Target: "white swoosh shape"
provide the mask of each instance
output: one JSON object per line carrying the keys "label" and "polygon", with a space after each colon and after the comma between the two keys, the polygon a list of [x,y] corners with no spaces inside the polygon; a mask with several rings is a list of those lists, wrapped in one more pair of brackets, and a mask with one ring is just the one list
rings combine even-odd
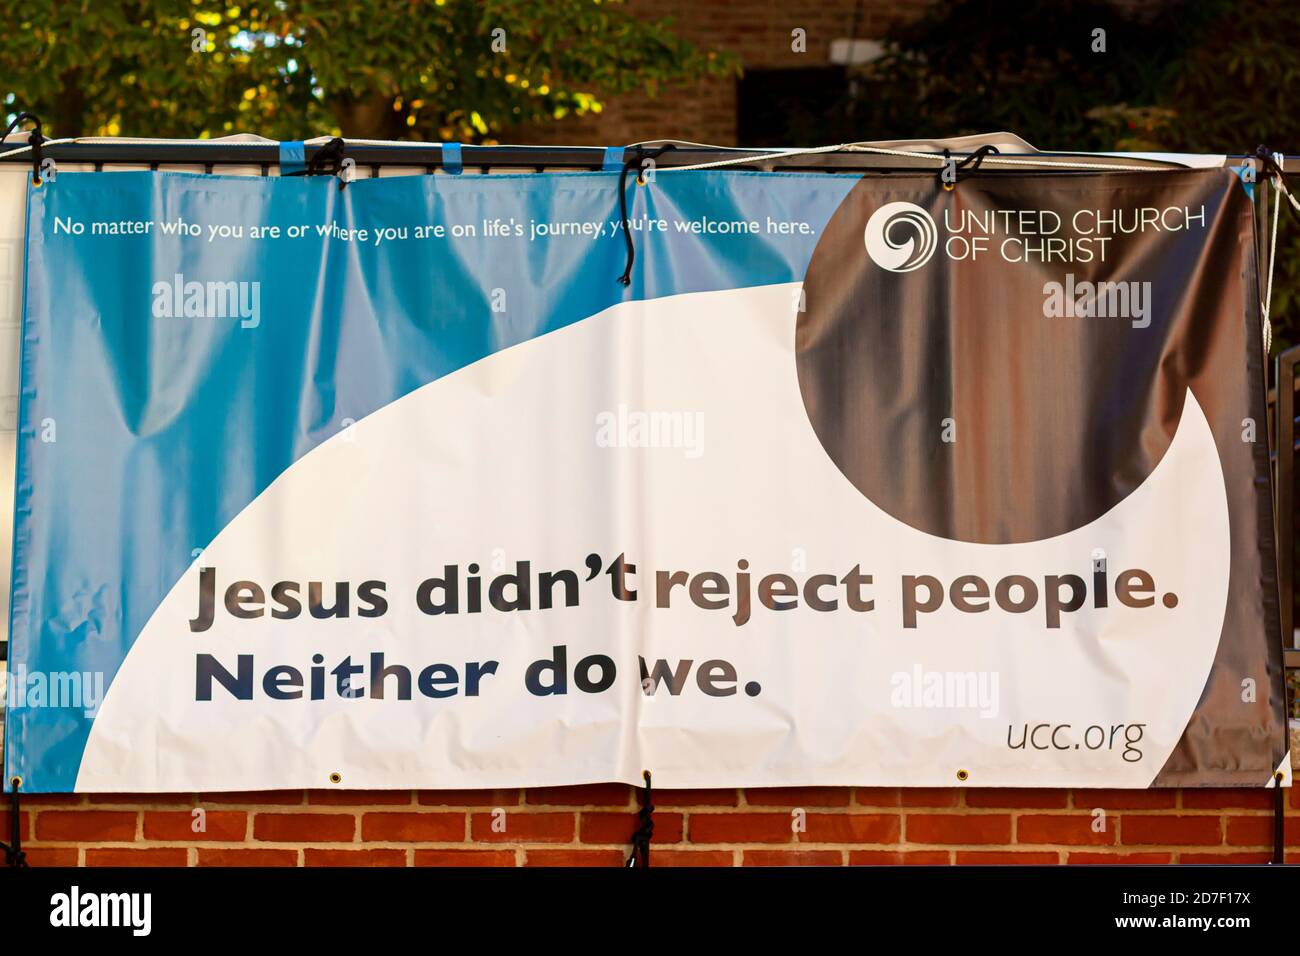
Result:
{"label": "white swoosh shape", "polygon": [[[1214,660],[1228,596],[1228,512],[1222,470],[1206,418],[1190,392],[1172,445],[1145,484],[1092,524],[1056,538],[1016,545],[984,545],[940,540],[901,524],[861,496],[825,457],[804,412],[794,369],[794,284],[631,302],[485,359],[386,406],[304,456],[229,524],[168,594],[129,651],[93,726],[77,779],[77,791],[169,791],[326,787],[332,771],[350,788],[542,786],[607,780],[638,781],[645,766],[663,787],[798,785],[953,785],[961,768],[972,785],[1145,787],[1156,775],[1184,729]],[[1041,614],[935,612],[914,631],[900,628],[900,576],[927,572],[948,583],[959,575],[1088,574],[1094,548],[1106,551],[1112,573],[1139,566],[1180,599],[1175,609],[1111,607],[1068,614],[1060,630],[1046,630]],[[639,602],[614,601],[604,576],[582,586],[580,607],[429,618],[412,599],[419,581],[450,563],[531,561],[536,570],[581,567],[588,551],[637,563]],[[756,610],[745,627],[676,598],[668,609],[651,606],[653,569],[734,572],[740,557],[756,572],[844,573],[858,563],[875,578],[871,613]],[[277,663],[306,669],[316,651],[332,666],[347,655],[363,662],[374,649],[416,670],[430,663],[502,662],[477,697],[271,701],[260,690],[261,673]],[[200,564],[217,568],[220,588],[235,580],[385,580],[391,610],[375,620],[234,620],[224,613],[209,632],[191,634]],[[891,705],[891,676],[914,668],[997,673],[1000,691],[996,718],[967,709],[906,709]],[[595,418],[619,407],[702,414],[703,452],[598,447]],[[706,697],[692,680],[680,697],[642,695],[636,675],[638,656],[728,660],[759,696]],[[1140,761],[1125,762],[1120,749],[1009,750],[1007,724],[1144,725]],[[586,655],[609,654],[621,670],[606,693],[535,697],[523,691],[523,670],[557,645],[567,645],[570,668]],[[251,701],[194,701],[195,654],[212,653],[233,671],[237,653],[255,654],[260,689]]]}

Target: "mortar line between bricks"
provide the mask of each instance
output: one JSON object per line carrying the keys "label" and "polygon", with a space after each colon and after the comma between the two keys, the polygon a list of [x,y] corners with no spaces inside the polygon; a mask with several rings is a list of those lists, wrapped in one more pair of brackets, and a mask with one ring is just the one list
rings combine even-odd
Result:
{"label": "mortar line between bricks", "polygon": [[[1018,808],[998,807],[965,808],[955,807],[840,806],[836,807],[764,806],[750,805],[745,807],[698,807],[686,809],[664,808],[664,812],[682,813],[688,815],[702,815],[723,814],[748,816],[785,815],[799,808],[809,815],[845,816],[850,815],[958,815],[964,817],[987,816],[1005,816],[1017,812]],[[1072,813],[1063,808],[1038,809],[1029,808],[1018,811],[1031,814],[1054,813],[1059,815],[1080,817],[1087,815],[1076,811]],[[1211,810],[1202,810],[1198,815],[1217,815]],[[1141,812],[1159,814],[1159,810],[1147,810]],[[1262,815],[1267,811],[1258,811]]]}
{"label": "mortar line between bricks", "polygon": [[[1000,843],[988,844],[907,844],[885,843],[759,843],[728,842],[705,844],[664,844],[661,849],[682,849],[716,851],[737,848],[752,850],[765,849],[776,851],[791,850],[856,850],[912,852],[980,851],[1004,851],[1020,849],[1020,845]],[[1046,849],[1059,850],[1059,845],[1037,846],[1035,852],[1042,852]],[[1106,849],[1084,846],[1077,849]]]}

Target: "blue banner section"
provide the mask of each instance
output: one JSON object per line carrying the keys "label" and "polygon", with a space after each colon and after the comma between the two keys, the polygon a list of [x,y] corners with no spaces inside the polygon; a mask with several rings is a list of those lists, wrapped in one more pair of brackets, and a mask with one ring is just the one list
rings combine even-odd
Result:
{"label": "blue banner section", "polygon": [[453,175],[460,174],[463,168],[462,161],[462,145],[458,142],[447,142],[441,146],[442,166],[445,172]]}
{"label": "blue banner section", "polygon": [[301,172],[306,168],[305,155],[305,143],[301,141],[283,142],[280,145],[279,167],[281,176],[292,175]]}
{"label": "blue banner section", "polygon": [[[11,631],[10,671],[46,683],[47,698],[9,709],[4,780],[20,775],[27,793],[72,790],[94,716],[94,700],[62,701],[52,694],[59,674],[107,687],[159,603],[210,541],[280,474],[346,424],[491,354],[558,330],[625,301],[801,280],[821,229],[856,183],[855,177],[717,172],[661,174],[653,185],[628,185],[629,219],[637,253],[630,288],[616,282],[626,259],[615,173],[405,177],[359,180],[341,191],[335,178],[216,177],[163,172],[69,173],[29,194]],[[193,680],[190,674],[158,674],[158,680]]]}
{"label": "blue banner section", "polygon": [[624,161],[624,156],[626,151],[625,147],[606,147],[603,155],[602,164],[603,171],[620,171]]}

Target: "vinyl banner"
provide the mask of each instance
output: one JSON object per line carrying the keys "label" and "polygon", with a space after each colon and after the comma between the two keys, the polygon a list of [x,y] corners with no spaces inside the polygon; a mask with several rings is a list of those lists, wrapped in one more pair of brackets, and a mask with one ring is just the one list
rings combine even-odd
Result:
{"label": "vinyl banner", "polygon": [[628,183],[625,231],[615,173],[411,176],[353,181],[130,172],[66,174],[29,194],[6,771],[30,791],[202,791],[304,788],[520,787],[638,780],[647,768],[659,787],[823,785],[1079,787],[1266,786],[1288,783],[1253,209],[1232,169],[973,177],[946,191],[932,174],[858,176],[660,169],[652,183]]}

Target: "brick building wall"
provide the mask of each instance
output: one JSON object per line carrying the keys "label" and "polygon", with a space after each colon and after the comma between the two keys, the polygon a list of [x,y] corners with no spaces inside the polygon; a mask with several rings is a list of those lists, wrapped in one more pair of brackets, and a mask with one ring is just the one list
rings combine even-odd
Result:
{"label": "brick building wall", "polygon": [[[830,65],[830,42],[839,38],[880,39],[889,27],[916,19],[931,0],[628,0],[626,8],[638,15],[672,18],[674,31],[704,48],[727,51],[738,57],[744,69],[795,69]],[[737,145],[737,78],[705,79],[695,84],[664,90],[656,97],[633,95],[612,98],[600,113],[506,131],[499,141],[509,143],[587,145],[613,145],[668,138],[726,146]],[[805,30],[806,52],[792,50],[792,30]],[[871,138],[869,130],[863,130],[863,138]]]}
{"label": "brick building wall", "polygon": [[[1274,792],[1263,790],[1054,790],[827,788],[655,792],[655,830],[651,861],[656,866],[921,864],[1266,863],[1272,858]],[[33,866],[619,866],[629,853],[628,838],[637,826],[637,793],[620,784],[530,790],[382,792],[325,791],[183,795],[34,795],[22,801],[24,847]],[[1300,788],[1285,794],[1287,862],[1300,864]],[[204,809],[205,832],[193,833],[196,808]],[[8,813],[0,813],[0,833],[9,833]]]}

